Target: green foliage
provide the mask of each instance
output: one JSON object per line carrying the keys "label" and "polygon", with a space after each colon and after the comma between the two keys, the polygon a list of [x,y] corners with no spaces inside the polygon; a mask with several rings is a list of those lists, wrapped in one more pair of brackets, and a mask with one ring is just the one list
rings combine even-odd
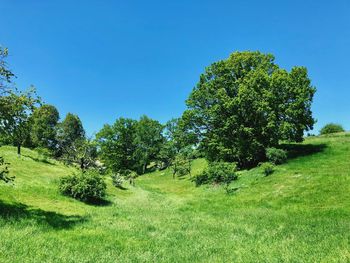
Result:
{"label": "green foliage", "polygon": [[162,134],[163,130],[163,126],[157,121],[153,120],[146,116],[142,116],[136,124],[136,130],[135,137],[133,142],[135,147],[134,159],[136,163],[136,171],[140,174],[145,174],[147,166],[152,162],[156,160],[159,154],[161,149],[164,142],[164,138]]}
{"label": "green foliage", "polygon": [[17,146],[17,151],[20,156],[21,153],[21,146],[27,141],[30,136],[31,124],[31,116],[36,106],[40,103],[40,99],[36,94],[35,88],[32,88],[27,91],[23,92],[11,91],[10,90],[6,96],[0,96],[0,134],[12,143]]}
{"label": "green foliage", "polygon": [[163,130],[163,126],[157,121],[151,119],[146,116],[142,116],[139,121],[128,119],[120,118],[112,125],[105,125],[96,136],[98,145],[100,149],[100,156],[103,161],[113,172],[117,172],[121,170],[133,170],[140,174],[145,173],[148,165],[152,162],[156,162],[160,157],[160,153],[163,155],[162,158],[167,159],[167,153],[165,147],[161,153],[165,141],[162,134]]}
{"label": "green foliage", "polygon": [[11,82],[12,77],[14,77],[14,75],[11,70],[10,70],[6,61],[6,59],[8,55],[8,49],[0,46],[0,95],[2,95],[7,92],[6,87],[7,89],[7,84]]}
{"label": "green foliage", "polygon": [[121,188],[124,181],[124,180],[123,176],[119,173],[113,173],[112,175],[111,173],[112,183],[113,185],[118,188]]}
{"label": "green foliage", "polygon": [[274,172],[275,168],[274,164],[273,164],[269,162],[266,162],[262,164],[261,167],[265,176],[271,175]]}
{"label": "green foliage", "polygon": [[89,139],[83,138],[78,138],[69,145],[65,146],[63,153],[60,158],[63,162],[70,165],[73,164],[78,165],[81,170],[86,170],[90,168],[96,168],[97,153],[97,149],[96,142]]}
{"label": "green foliage", "polygon": [[93,202],[98,201],[104,198],[106,194],[106,184],[103,178],[97,171],[93,170],[88,170],[88,171],[63,177],[60,179],[59,188],[60,192],[63,194],[85,202]]}
{"label": "green foliage", "polygon": [[182,115],[188,129],[196,133],[201,143],[201,147],[210,161],[223,160],[233,162],[237,162],[239,167],[249,167],[264,159],[266,148],[276,146],[280,140],[302,141],[304,132],[313,128],[314,121],[311,111],[311,104],[315,90],[308,77],[306,67],[295,67],[289,72],[278,67],[274,62],[274,57],[269,54],[263,54],[259,52],[235,52],[226,60],[219,61],[209,66],[201,76],[199,82],[190,95],[186,103],[189,108]]}
{"label": "green foliage", "polygon": [[115,121],[113,125],[106,124],[96,135],[97,142],[100,149],[99,154],[104,164],[110,169],[114,172],[118,172],[121,170],[134,169],[136,165],[135,154],[136,147],[134,143],[135,138],[136,134],[136,121],[131,119],[120,118]]}
{"label": "green foliage", "polygon": [[185,158],[181,155],[177,155],[172,163],[171,168],[173,172],[173,177],[177,176],[176,175],[180,176],[184,176],[185,175],[190,174],[191,169],[191,161]]}
{"label": "green foliage", "polygon": [[334,133],[343,132],[345,131],[343,127],[340,124],[330,123],[328,124],[327,124],[320,130],[320,134],[323,135],[330,134]]}
{"label": "green foliage", "polygon": [[74,143],[79,140],[83,140],[85,137],[85,131],[83,127],[82,123],[79,117],[76,115],[69,113],[68,113],[63,121],[58,125],[57,130],[57,138],[58,148],[56,154],[57,158],[58,157],[65,154],[67,155],[71,151],[71,147],[74,147]]}
{"label": "green foliage", "polygon": [[54,150],[57,145],[56,134],[57,130],[57,126],[59,118],[59,114],[57,109],[54,106],[45,104],[40,107],[35,109],[32,116],[31,138],[34,146],[39,147],[44,147],[49,149]]}
{"label": "green foliage", "polygon": [[277,165],[277,164],[281,164],[286,162],[287,158],[287,153],[286,151],[282,149],[278,149],[273,147],[266,149],[266,156],[269,162],[270,162]]}
{"label": "green foliage", "polygon": [[233,181],[238,179],[238,177],[236,173],[236,164],[232,163],[222,162],[211,162],[213,163],[209,163],[208,167],[200,174],[194,177],[194,181],[197,187],[198,186],[205,184],[223,184],[227,185],[231,183]]}
{"label": "green foliage", "polygon": [[5,183],[12,182],[14,180],[14,176],[9,176],[9,171],[8,169],[9,163],[5,162],[4,158],[0,156],[0,181],[4,181]]}

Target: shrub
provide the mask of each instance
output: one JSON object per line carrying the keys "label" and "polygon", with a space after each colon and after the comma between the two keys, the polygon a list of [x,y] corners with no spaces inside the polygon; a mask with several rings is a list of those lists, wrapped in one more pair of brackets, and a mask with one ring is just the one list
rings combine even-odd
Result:
{"label": "shrub", "polygon": [[274,164],[281,164],[285,162],[286,162],[287,157],[287,153],[285,150],[274,148],[267,148],[266,151],[266,156],[269,162],[273,163]]}
{"label": "shrub", "polygon": [[49,162],[49,159],[51,155],[51,153],[49,149],[42,147],[37,147],[36,149],[38,156],[38,160],[39,160],[46,163]]}
{"label": "shrub", "polygon": [[333,123],[330,123],[326,125],[320,130],[320,134],[322,135],[335,133],[339,132],[343,132],[345,131],[343,127],[341,125]]}
{"label": "shrub", "polygon": [[59,188],[62,194],[66,195],[85,202],[94,202],[100,200],[104,198],[106,194],[106,184],[101,176],[97,171],[93,170],[88,170],[88,171],[75,174],[61,178],[60,181]]}
{"label": "shrub", "polygon": [[265,175],[266,176],[267,176],[271,175],[274,171],[275,169],[273,164],[268,162],[264,163],[261,166]]}
{"label": "shrub", "polygon": [[9,172],[8,167],[9,163],[5,162],[4,158],[0,156],[0,181],[4,181],[6,183],[12,182],[14,180],[14,176],[9,176]]}
{"label": "shrub", "polygon": [[197,187],[198,186],[204,184],[210,184],[208,183],[219,184],[225,184],[227,185],[234,180],[236,180],[238,177],[236,173],[236,164],[234,163],[220,162],[211,162],[213,163],[209,163],[208,167],[200,174],[194,177],[194,181]]}
{"label": "shrub", "polygon": [[115,173],[111,175],[113,185],[116,187],[121,188],[124,181],[123,176],[119,173]]}

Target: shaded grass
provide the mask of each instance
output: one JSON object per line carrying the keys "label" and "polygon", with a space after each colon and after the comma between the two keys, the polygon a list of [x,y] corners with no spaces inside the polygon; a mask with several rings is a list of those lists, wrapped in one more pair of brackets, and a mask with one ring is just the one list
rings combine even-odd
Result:
{"label": "shaded grass", "polygon": [[[214,186],[195,187],[188,176],[181,180],[173,179],[170,170],[158,171],[139,177],[134,187],[125,183],[125,191],[112,186],[110,178],[106,178],[109,204],[105,206],[93,206],[59,195],[57,188],[57,178],[71,173],[73,169],[57,163],[53,165],[46,164],[28,157],[18,159],[13,147],[1,147],[0,152],[11,164],[11,171],[17,175],[14,186],[0,184],[0,262],[350,262],[350,137],[346,134],[333,136],[308,138],[305,143],[288,146],[293,153],[286,164],[278,166],[275,173],[265,178],[260,168],[239,172],[239,179],[230,185],[233,192],[228,195],[222,187]],[[198,159],[193,162],[192,176],[198,174],[207,165],[204,159]],[[36,156],[34,152],[24,149],[24,155]]]}

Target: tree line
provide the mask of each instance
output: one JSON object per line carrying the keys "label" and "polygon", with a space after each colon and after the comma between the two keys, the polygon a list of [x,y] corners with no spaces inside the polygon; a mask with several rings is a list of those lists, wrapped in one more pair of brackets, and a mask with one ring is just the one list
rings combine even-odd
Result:
{"label": "tree line", "polygon": [[78,116],[69,112],[61,122],[58,110],[52,105],[44,104],[33,88],[23,93],[10,87],[14,76],[6,63],[7,49],[1,49],[0,64],[1,87],[0,106],[0,131],[2,144],[12,144],[16,146],[18,154],[21,155],[21,146],[46,149],[49,155],[70,164],[77,164],[83,171],[100,163],[114,173],[125,174],[132,171],[142,175],[151,169],[164,169],[171,166],[175,174],[183,172],[192,158],[203,156],[210,162],[227,162],[236,163],[239,168],[253,167],[266,158],[266,149],[278,146],[281,141],[301,142],[305,131],[312,130],[315,122],[312,116],[311,105],[316,90],[312,85],[305,67],[294,67],[289,71],[281,68],[275,63],[273,55],[247,51],[232,53],[227,59],[216,62],[207,67],[186,101],[187,108],[180,118],[173,119],[163,124],[144,115],[137,120],[119,117],[113,124],[105,124],[93,139],[87,138],[81,121]]}

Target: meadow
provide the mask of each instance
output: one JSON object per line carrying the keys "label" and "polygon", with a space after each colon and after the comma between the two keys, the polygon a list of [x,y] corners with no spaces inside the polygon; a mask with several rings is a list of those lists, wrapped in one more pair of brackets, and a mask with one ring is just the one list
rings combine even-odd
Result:
{"label": "meadow", "polygon": [[[208,186],[196,187],[188,176],[173,179],[170,170],[158,171],[139,176],[134,187],[125,182],[123,189],[115,188],[107,176],[108,196],[105,201],[97,205],[86,204],[60,194],[57,185],[60,177],[72,173],[74,169],[54,160],[41,160],[37,153],[28,149],[23,149],[22,157],[18,158],[14,147],[6,146],[0,147],[0,153],[11,164],[10,172],[17,176],[12,185],[0,183],[0,263],[27,262],[350,262],[350,134],[342,133],[331,136],[308,137],[303,144],[284,145],[289,149],[290,156],[287,163],[278,166],[272,175],[265,177],[259,167],[239,172],[239,179],[231,184],[229,193],[221,186]],[[205,159],[196,159],[193,164],[192,177],[203,170],[206,165]]]}

